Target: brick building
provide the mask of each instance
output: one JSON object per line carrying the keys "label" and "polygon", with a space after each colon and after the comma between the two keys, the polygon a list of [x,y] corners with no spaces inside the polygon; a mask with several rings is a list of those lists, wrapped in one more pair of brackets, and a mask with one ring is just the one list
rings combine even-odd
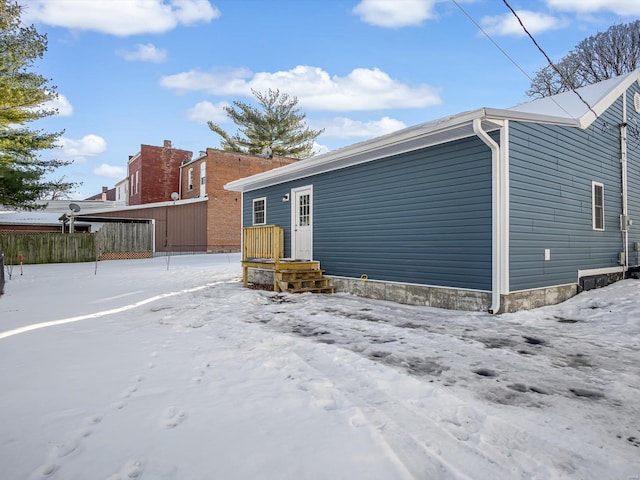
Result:
{"label": "brick building", "polygon": [[180,198],[185,200],[200,197],[207,197],[207,251],[236,251],[240,249],[241,241],[241,193],[224,190],[224,185],[228,182],[256,174],[295,162],[296,159],[271,156],[267,157],[248,155],[209,148],[205,152],[201,152],[199,157],[184,163],[181,167],[181,173]]}
{"label": "brick building", "polygon": [[191,161],[193,154],[189,151],[172,148],[171,141],[165,140],[162,147],[147,145],[141,145],[141,150],[135,155],[130,157],[128,163],[128,176],[129,182],[128,195],[128,205],[138,205],[159,202],[170,201],[172,192],[179,192],[180,186],[180,167],[183,163]]}

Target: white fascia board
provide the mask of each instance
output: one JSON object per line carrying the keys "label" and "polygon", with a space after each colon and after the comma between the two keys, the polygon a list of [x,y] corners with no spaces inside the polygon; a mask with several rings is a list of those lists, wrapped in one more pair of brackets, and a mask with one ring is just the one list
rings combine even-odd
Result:
{"label": "white fascia board", "polygon": [[[480,109],[421,124],[369,140],[351,145],[275,169],[228,183],[223,187],[227,190],[245,192],[311,175],[319,174],[378,159],[382,156],[389,156],[389,152],[377,157],[374,152],[381,149],[395,147],[392,154],[403,153],[402,145],[409,141],[424,138],[453,129],[470,122],[475,118],[483,118],[485,109]],[[371,156],[364,160],[358,156],[371,152]],[[469,136],[474,135],[471,131]]]}
{"label": "white fascia board", "polygon": [[596,115],[592,112],[588,111],[579,119],[581,128],[585,129],[589,126],[613,104],[617,99],[623,95],[634,82],[640,83],[640,71],[636,70],[627,75],[619,84],[599,100],[596,104],[591,106]]}
{"label": "white fascia board", "polygon": [[[479,118],[493,123],[496,129],[501,126],[503,120],[511,120],[579,127],[579,123],[576,119],[535,114],[505,109],[495,109],[483,107],[481,108],[410,127],[405,129],[329,152],[278,168],[230,182],[223,186],[227,190],[245,192],[302,178],[344,168],[417,149],[463,138],[474,136],[471,126],[473,120]],[[461,135],[456,129],[469,124],[469,133]],[[417,142],[410,148],[403,148],[410,141]],[[367,154],[366,159],[362,158],[362,154]],[[443,136],[435,141],[437,135]]]}
{"label": "white fascia board", "polygon": [[508,109],[501,109],[485,108],[486,116],[490,118],[537,123],[541,123],[575,127],[580,127],[580,122],[576,119],[568,117],[561,117],[546,115],[524,112]]}

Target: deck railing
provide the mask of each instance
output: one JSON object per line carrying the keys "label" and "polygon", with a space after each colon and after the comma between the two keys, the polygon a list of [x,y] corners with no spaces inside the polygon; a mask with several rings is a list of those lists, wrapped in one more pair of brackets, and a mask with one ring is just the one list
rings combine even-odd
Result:
{"label": "deck railing", "polygon": [[277,225],[266,225],[262,226],[243,227],[243,261],[249,261],[253,259],[271,259],[277,263],[284,255],[284,241],[283,230]]}

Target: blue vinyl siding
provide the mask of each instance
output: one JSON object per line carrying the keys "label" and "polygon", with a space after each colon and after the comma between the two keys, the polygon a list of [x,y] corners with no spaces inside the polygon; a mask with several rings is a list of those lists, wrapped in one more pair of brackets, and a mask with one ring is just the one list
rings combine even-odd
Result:
{"label": "blue vinyl siding", "polygon": [[245,193],[244,198],[244,225],[250,225],[252,198],[267,196],[267,224],[280,224],[285,230],[285,254],[290,255],[290,228],[291,202],[282,202],[282,197],[292,188],[313,184],[313,255],[327,274],[359,278],[364,273],[371,279],[484,290],[491,288],[491,154],[489,148],[475,137],[428,148]]}
{"label": "blue vinyl siding", "polygon": [[[622,249],[619,216],[621,212],[621,184],[619,124],[622,120],[622,102],[620,98],[586,130],[539,124],[510,122],[510,291],[577,282],[577,270],[617,266],[618,254]],[[605,231],[594,231],[592,227],[592,181],[604,184]],[[544,261],[544,249],[551,249],[551,261]]]}

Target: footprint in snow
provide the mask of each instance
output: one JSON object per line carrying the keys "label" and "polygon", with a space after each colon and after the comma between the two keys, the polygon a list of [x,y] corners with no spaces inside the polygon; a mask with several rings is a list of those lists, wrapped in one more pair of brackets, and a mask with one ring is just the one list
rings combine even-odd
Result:
{"label": "footprint in snow", "polygon": [[140,478],[142,476],[144,469],[144,462],[140,460],[131,460],[122,467],[121,471],[113,475],[109,476],[106,480],[127,480]]}
{"label": "footprint in snow", "polygon": [[174,428],[184,421],[187,416],[186,412],[174,406],[173,406],[166,409],[162,416],[160,420],[161,425],[168,429]]}
{"label": "footprint in snow", "polygon": [[33,472],[29,478],[31,480],[35,480],[46,479],[55,473],[59,469],[59,465],[52,463],[48,463],[40,466]]}

